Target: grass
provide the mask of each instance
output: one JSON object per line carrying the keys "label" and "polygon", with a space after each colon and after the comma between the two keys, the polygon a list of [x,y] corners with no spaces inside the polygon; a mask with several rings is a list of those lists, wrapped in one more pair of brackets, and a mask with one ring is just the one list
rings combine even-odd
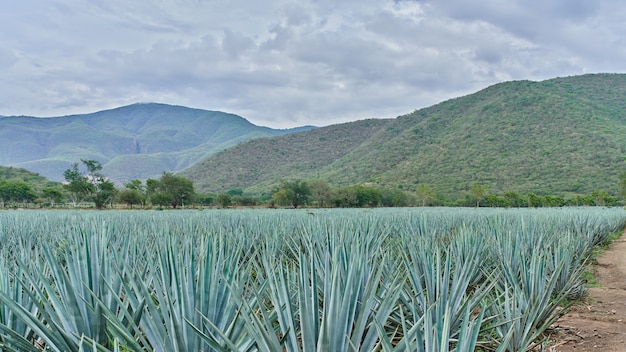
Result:
{"label": "grass", "polygon": [[586,284],[588,288],[598,288],[603,286],[597,281],[595,274],[595,270],[594,265],[597,265],[597,258],[601,257],[612,245],[617,239],[621,238],[624,232],[620,231],[621,232],[616,232],[607,237],[606,241],[602,242],[599,246],[594,247],[592,251],[589,260],[590,264],[587,269],[583,273],[582,278]]}

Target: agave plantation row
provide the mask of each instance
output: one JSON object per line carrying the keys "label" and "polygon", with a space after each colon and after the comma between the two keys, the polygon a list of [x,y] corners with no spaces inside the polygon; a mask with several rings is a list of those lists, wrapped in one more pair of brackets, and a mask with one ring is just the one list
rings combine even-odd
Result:
{"label": "agave plantation row", "polygon": [[544,344],[544,331],[563,311],[569,300],[585,293],[581,276],[593,247],[625,227],[626,213],[623,209],[589,208],[531,209],[506,209],[407,208],[358,210],[283,210],[146,212],[46,211],[0,212],[0,348],[4,351],[328,351],[526,351]]}

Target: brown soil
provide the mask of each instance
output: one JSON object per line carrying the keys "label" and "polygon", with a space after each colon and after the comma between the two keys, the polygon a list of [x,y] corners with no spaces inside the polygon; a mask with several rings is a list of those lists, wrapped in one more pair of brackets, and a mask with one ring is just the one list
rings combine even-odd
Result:
{"label": "brown soil", "polygon": [[595,276],[600,286],[589,289],[587,299],[583,302],[572,307],[570,312],[558,320],[551,329],[552,339],[555,343],[549,350],[555,352],[606,351],[615,351],[626,352],[626,234],[614,242],[612,246],[597,259],[597,265],[594,265]]}

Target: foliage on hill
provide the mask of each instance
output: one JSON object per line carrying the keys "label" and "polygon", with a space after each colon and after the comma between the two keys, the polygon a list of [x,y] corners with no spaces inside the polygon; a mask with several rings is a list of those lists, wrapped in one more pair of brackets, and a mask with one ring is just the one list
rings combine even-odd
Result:
{"label": "foliage on hill", "polygon": [[166,171],[179,171],[220,150],[254,138],[279,135],[292,132],[292,130],[277,130],[254,125],[240,116],[220,112],[151,103],[132,105],[90,114],[49,118],[19,117],[3,117],[0,122],[0,165],[26,168],[54,180],[62,180],[64,170],[71,166],[75,160],[86,159],[99,161],[103,166],[103,170],[112,180],[120,182],[157,176]]}
{"label": "foliage on hill", "polygon": [[0,181],[21,182],[25,182],[31,185],[35,191],[40,192],[44,189],[49,188],[55,188],[60,189],[62,188],[62,184],[58,182],[51,181],[44,177],[36,173],[34,173],[25,169],[21,168],[8,167],[0,166]]}
{"label": "foliage on hill", "polygon": [[363,120],[355,122],[320,128],[304,132],[290,134],[274,138],[263,138],[248,142],[218,153],[214,156],[181,173],[195,182],[196,188],[205,192],[224,191],[237,188],[252,188],[258,191],[267,191],[282,179],[301,179],[314,178],[333,162],[344,157],[346,153],[357,148],[388,124],[389,120]]}
{"label": "foliage on hill", "polygon": [[595,74],[555,79],[539,82],[517,81],[498,84],[470,95],[446,101],[392,120],[370,120],[332,126],[285,136],[250,141],[214,155],[182,173],[196,182],[199,190],[205,192],[239,188],[249,191],[262,191],[284,179],[324,179],[334,186],[367,183],[412,189],[421,184],[430,184],[440,196],[457,197],[464,195],[477,183],[485,185],[492,193],[512,192],[563,195],[585,194],[601,189],[618,194],[618,176],[626,167],[626,74]]}

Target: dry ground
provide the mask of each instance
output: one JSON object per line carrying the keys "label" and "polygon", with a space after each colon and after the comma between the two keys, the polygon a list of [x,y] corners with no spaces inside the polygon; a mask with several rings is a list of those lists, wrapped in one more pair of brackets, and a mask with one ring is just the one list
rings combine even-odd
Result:
{"label": "dry ground", "polygon": [[615,351],[626,352],[626,234],[613,243],[611,247],[598,258],[597,263],[594,267],[595,275],[600,287],[589,289],[588,297],[584,303],[575,305],[569,313],[558,320],[554,325],[552,330],[554,343],[550,350],[556,352],[605,351],[610,352]]}

